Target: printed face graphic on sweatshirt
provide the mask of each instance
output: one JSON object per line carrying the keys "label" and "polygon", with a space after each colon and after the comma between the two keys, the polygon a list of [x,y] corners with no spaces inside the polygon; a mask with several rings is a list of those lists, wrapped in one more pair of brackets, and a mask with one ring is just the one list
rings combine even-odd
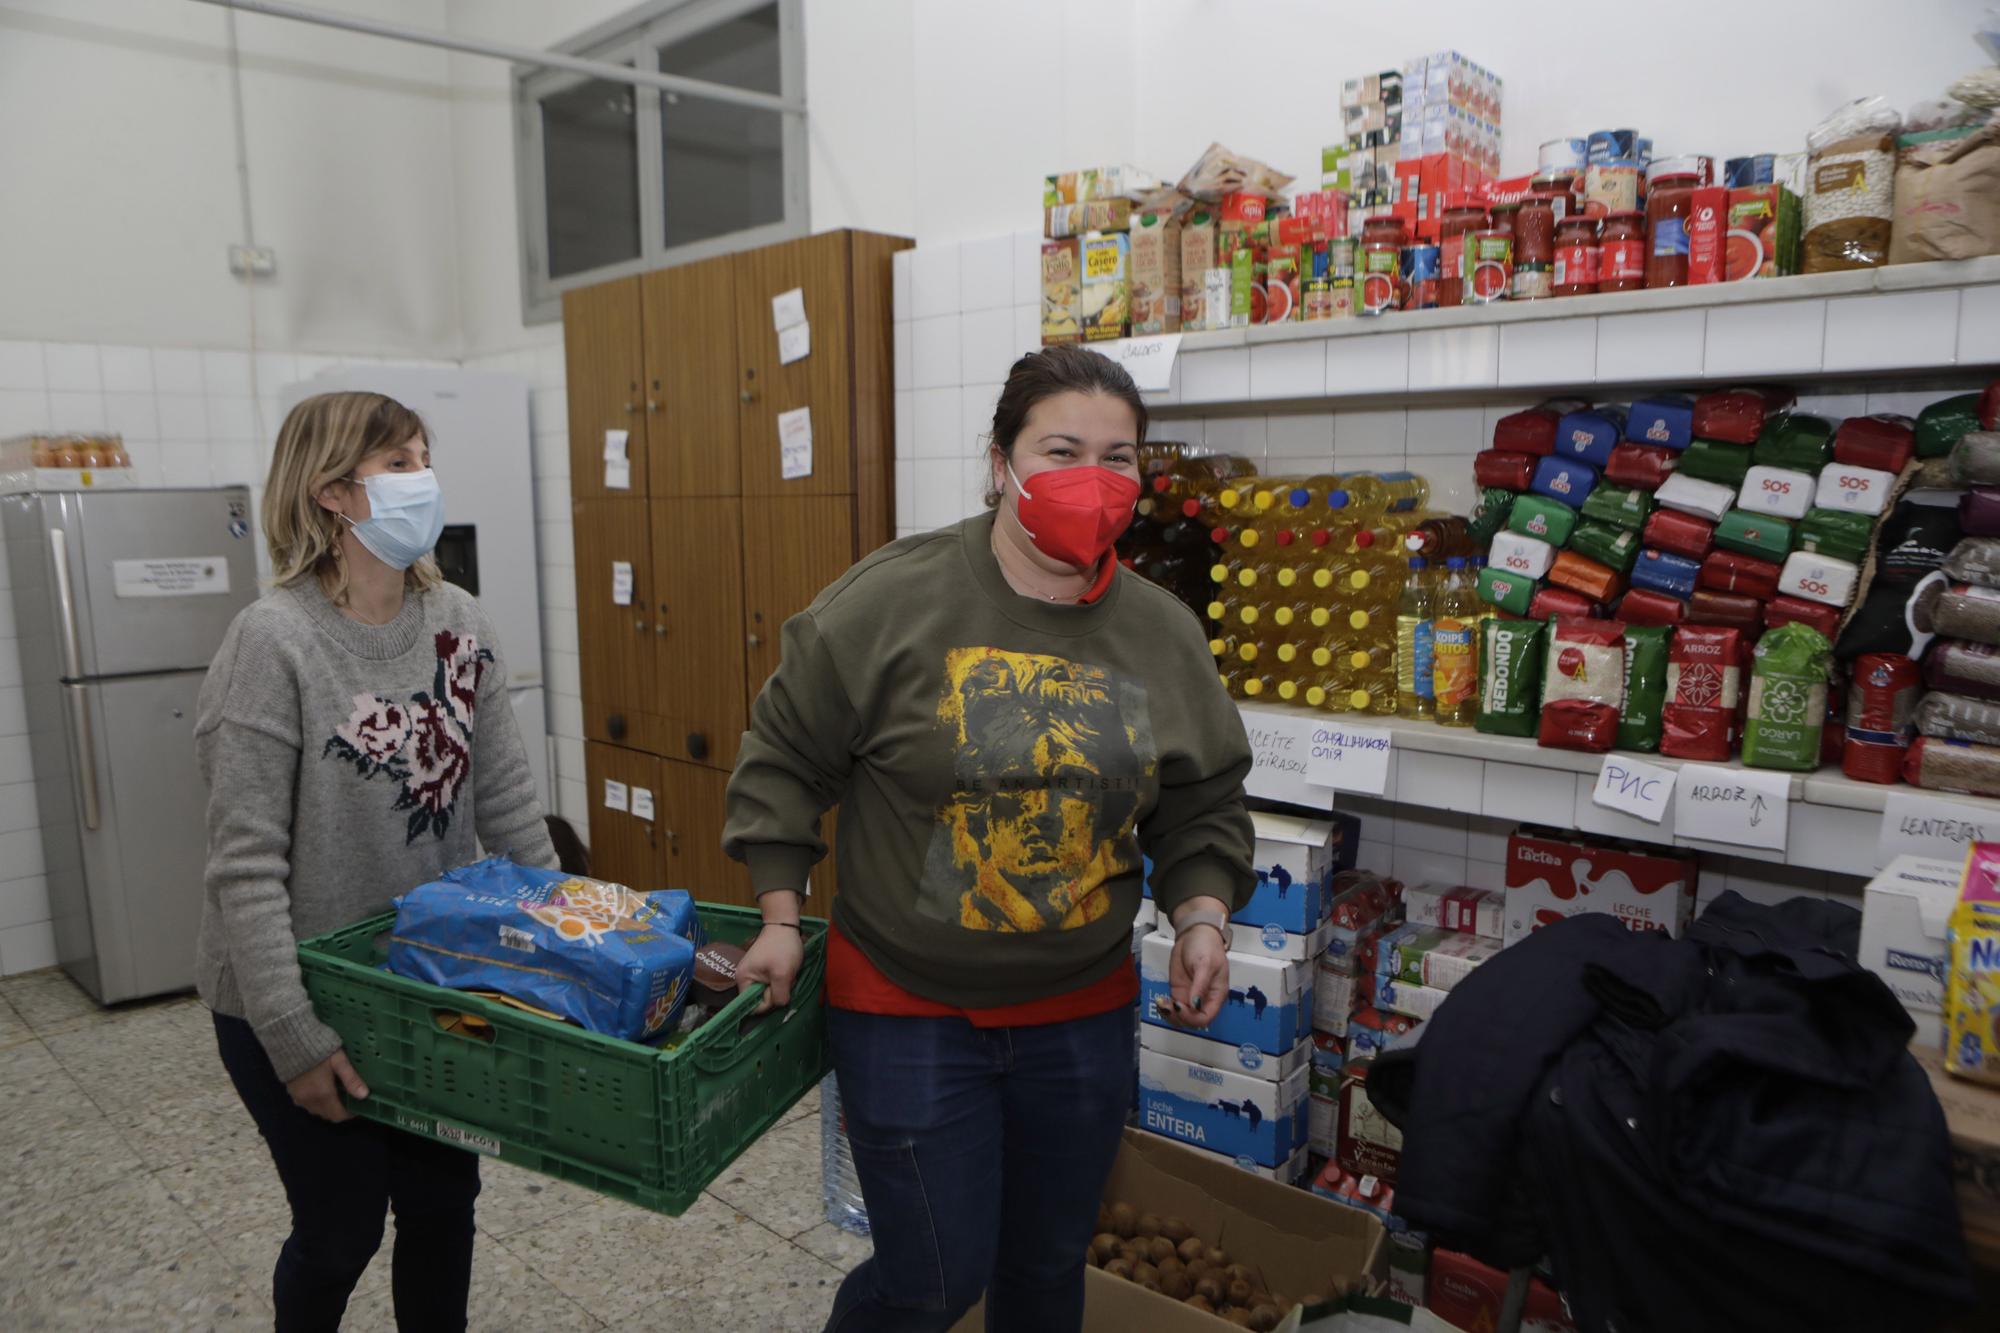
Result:
{"label": "printed face graphic on sweatshirt", "polygon": [[938,720],[956,752],[954,792],[939,810],[919,895],[920,911],[969,929],[1029,931],[1077,928],[1109,911],[1105,882],[1139,868],[1135,831],[1141,778],[1152,774],[1157,761],[1143,687],[1105,669],[1052,656],[970,646],[949,651]]}

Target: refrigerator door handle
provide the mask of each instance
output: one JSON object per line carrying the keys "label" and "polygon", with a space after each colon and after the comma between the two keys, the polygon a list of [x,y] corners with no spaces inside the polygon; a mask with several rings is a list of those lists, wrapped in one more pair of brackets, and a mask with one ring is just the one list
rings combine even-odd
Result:
{"label": "refrigerator door handle", "polygon": [[52,558],[64,675],[70,679],[83,675],[77,616],[69,569],[66,532],[60,527],[49,530]]}
{"label": "refrigerator door handle", "polygon": [[89,702],[89,686],[72,684],[64,687],[70,701],[71,717],[77,746],[78,762],[77,771],[81,797],[84,827],[91,832],[100,828],[100,806],[95,761],[95,749]]}

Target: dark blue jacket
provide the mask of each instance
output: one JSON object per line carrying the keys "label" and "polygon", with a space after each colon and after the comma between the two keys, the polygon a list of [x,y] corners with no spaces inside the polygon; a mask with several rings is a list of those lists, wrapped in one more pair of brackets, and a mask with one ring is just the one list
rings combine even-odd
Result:
{"label": "dark blue jacket", "polygon": [[1427,1022],[1417,1047],[1380,1056],[1369,1078],[1371,1098],[1405,1130],[1395,1209],[1409,1224],[1503,1268],[1547,1257],[1585,1333],[1923,1329],[1971,1293],[1943,1118],[1925,1075],[1906,1050],[1914,1027],[1885,985],[1853,961],[1858,912],[1811,898],[1766,908],[1731,892],[1718,899],[1680,940],[1627,930],[1607,915],[1583,915],[1543,928],[1474,971]]}

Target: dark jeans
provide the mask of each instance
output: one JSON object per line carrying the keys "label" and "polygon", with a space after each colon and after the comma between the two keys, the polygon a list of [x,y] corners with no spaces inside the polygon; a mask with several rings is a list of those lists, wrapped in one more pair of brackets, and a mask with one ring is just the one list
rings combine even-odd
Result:
{"label": "dark jeans", "polygon": [[1135,1020],[1130,1007],[1107,1014],[1040,1026],[980,1030],[963,1019],[899,1017],[830,1010],[827,1027],[851,1149],[868,1212],[876,1253],[843,1281],[827,1325],[827,1333],[943,1333],[985,1294],[988,1333],[1061,1333],[1081,1329],[1085,1250],[1093,1234],[1100,1196],[1116,1155],[1132,1099]]}
{"label": "dark jeans", "polygon": [[368,1121],[327,1122],[294,1105],[247,1021],[215,1014],[214,1021],[221,1060],[271,1152],[291,1206],[293,1227],[276,1260],[273,1291],[278,1333],[337,1329],[353,1288],[381,1244],[387,1208],[397,1215],[392,1277],[396,1323],[404,1333],[465,1330],[474,1234],[474,1203],[480,1187],[477,1155]]}

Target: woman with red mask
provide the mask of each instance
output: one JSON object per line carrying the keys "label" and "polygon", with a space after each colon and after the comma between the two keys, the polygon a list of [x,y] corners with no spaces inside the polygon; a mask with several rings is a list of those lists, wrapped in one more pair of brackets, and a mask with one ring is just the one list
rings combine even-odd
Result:
{"label": "woman with red mask", "polygon": [[827,1329],[846,1333],[949,1329],[984,1293],[988,1329],[1059,1333],[1082,1326],[1084,1255],[1133,1097],[1136,979],[1130,947],[1146,852],[1155,900],[1175,926],[1169,1019],[1202,1029],[1227,999],[1226,921],[1253,889],[1252,834],[1241,787],[1252,761],[1241,719],[1219,684],[1201,623],[1167,592],[1120,568],[1111,548],[1133,517],[1147,410],[1124,369],[1082,347],[1051,347],[1018,360],[993,413],[989,512],[938,532],[899,541],[862,560],[784,627],[782,664],[758,696],[729,793],[725,849],[747,864],[766,923],[738,971],[783,1004],[801,963],[800,902],[810,867],[825,851],[819,818],[838,804],[840,885],[828,948],[829,1040],[876,1251],[842,1283]]}

